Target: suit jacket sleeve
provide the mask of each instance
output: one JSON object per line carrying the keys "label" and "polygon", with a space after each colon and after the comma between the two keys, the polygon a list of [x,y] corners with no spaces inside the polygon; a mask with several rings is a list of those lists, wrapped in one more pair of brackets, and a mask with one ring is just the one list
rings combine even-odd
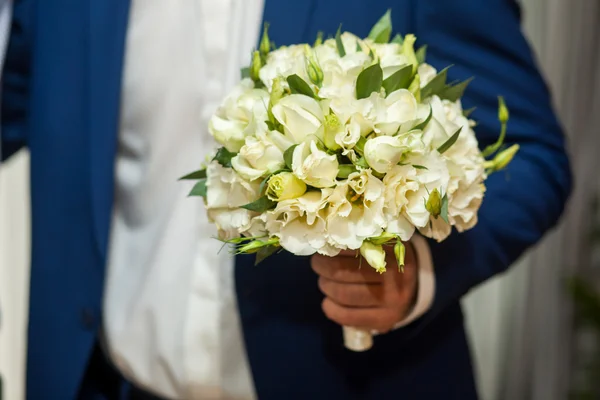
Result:
{"label": "suit jacket sleeve", "polygon": [[1,117],[2,121],[1,132],[1,150],[2,160],[7,158],[18,150],[25,144],[27,136],[26,132],[29,97],[32,41],[32,30],[33,0],[14,1],[12,20],[10,26],[10,34],[7,46],[6,56],[2,76],[2,102]]}
{"label": "suit jacket sleeve", "polygon": [[504,96],[511,112],[507,136],[507,144],[518,143],[521,149],[506,171],[492,175],[486,183],[487,189],[476,227],[465,233],[454,233],[443,243],[429,241],[435,272],[435,296],[431,308],[415,325],[425,325],[476,285],[505,270],[558,221],[571,189],[571,174],[562,131],[553,112],[547,87],[537,68],[531,51],[521,31],[519,9],[514,0],[414,0],[415,32],[419,42],[428,45],[427,61],[439,69],[452,64],[449,74],[449,81],[475,76],[463,100],[463,108],[478,107],[473,117],[478,123],[476,131],[481,148],[497,140],[500,126],[497,117],[497,95]]}

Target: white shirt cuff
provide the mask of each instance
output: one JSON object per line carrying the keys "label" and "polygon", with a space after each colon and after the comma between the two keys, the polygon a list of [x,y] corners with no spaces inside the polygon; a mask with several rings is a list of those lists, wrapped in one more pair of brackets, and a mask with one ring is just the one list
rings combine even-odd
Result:
{"label": "white shirt cuff", "polygon": [[435,276],[433,263],[429,246],[425,238],[419,235],[415,234],[411,240],[415,250],[417,260],[418,270],[417,297],[416,302],[412,310],[408,316],[394,326],[394,330],[407,325],[419,318],[427,312],[431,306],[434,298],[435,290]]}

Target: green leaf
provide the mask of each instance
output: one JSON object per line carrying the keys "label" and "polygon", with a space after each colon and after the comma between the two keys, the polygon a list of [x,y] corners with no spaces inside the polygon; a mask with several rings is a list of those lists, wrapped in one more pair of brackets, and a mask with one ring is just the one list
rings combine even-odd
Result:
{"label": "green leaf", "polygon": [[344,179],[348,178],[349,175],[357,171],[356,167],[352,164],[342,164],[340,165],[339,166],[339,172],[338,170],[337,178]]}
{"label": "green leaf", "polygon": [[362,136],[360,138],[354,147],[355,152],[362,156],[364,153],[364,147],[366,143],[366,138]]}
{"label": "green leaf", "polygon": [[341,31],[342,25],[340,25],[336,34],[335,38],[337,50],[340,57],[345,57],[346,53],[343,42],[341,36]]}
{"label": "green leaf", "polygon": [[406,65],[383,81],[382,85],[386,92],[387,97],[388,96],[395,91],[401,89],[406,89],[409,87],[413,77],[413,69],[412,65]]}
{"label": "green leaf", "polygon": [[464,94],[465,90],[474,78],[470,78],[462,82],[452,86],[447,86],[439,95],[441,99],[445,99],[454,102],[461,98]]}
{"label": "green leaf", "polygon": [[191,191],[188,196],[192,197],[195,196],[199,196],[205,198],[206,198],[207,194],[207,192],[206,179],[203,179],[198,182],[195,185]]}
{"label": "green leaf", "polygon": [[271,121],[265,121],[266,124],[268,129],[271,131],[277,130],[277,128],[275,124]]}
{"label": "green leaf", "polygon": [[426,59],[427,49],[427,45],[422,45],[416,52],[416,56],[418,64],[422,64],[424,63]]}
{"label": "green leaf", "polygon": [[457,140],[459,136],[462,129],[462,127],[460,127],[448,140],[437,149],[440,154],[442,154],[452,147]]}
{"label": "green leaf", "polygon": [[421,123],[417,125],[412,129],[415,130],[421,130],[421,131],[425,130],[425,129],[431,120],[433,116],[433,111],[431,105],[430,108],[430,112],[427,118]]}
{"label": "green leaf", "polygon": [[178,179],[181,180],[194,180],[203,179],[207,177],[207,173],[206,169],[202,169],[195,171],[180,178]]}
{"label": "green leaf", "polygon": [[270,256],[274,254],[278,251],[281,250],[281,247],[273,245],[272,245],[260,248],[256,254],[255,265],[256,266]]}
{"label": "green leaf", "polygon": [[368,97],[374,92],[379,92],[382,86],[383,80],[383,72],[379,64],[375,64],[362,71],[359,75],[357,79],[356,88],[356,95],[357,99],[363,99]]}
{"label": "green leaf", "polygon": [[396,34],[392,40],[391,43],[395,43],[401,45],[403,44],[404,40],[404,39],[401,34]]}
{"label": "green leaf", "polygon": [[284,162],[288,169],[292,170],[292,165],[293,153],[297,145],[292,145],[294,146],[290,146],[284,153]]}
{"label": "green leaf", "polygon": [[359,42],[357,40],[356,45],[356,52],[362,52],[362,47],[361,47]]}
{"label": "green leaf", "polygon": [[262,196],[262,197],[255,201],[251,203],[241,206],[241,208],[261,213],[266,211],[270,209],[277,204],[277,203],[270,200],[265,196]]}
{"label": "green leaf", "polygon": [[235,153],[228,151],[225,147],[221,147],[217,152],[213,160],[218,162],[221,165],[226,168],[231,168],[231,159],[237,155],[237,153]]}
{"label": "green leaf", "polygon": [[472,114],[477,108],[478,107],[473,107],[471,108],[463,111],[463,113],[464,117],[469,118]]}
{"label": "green leaf", "polygon": [[442,202],[440,216],[446,223],[450,223],[448,221],[448,199],[447,194],[445,194],[442,199]]}
{"label": "green leaf", "polygon": [[373,49],[371,48],[370,47],[369,56],[372,59],[370,60],[375,60],[376,57]]}
{"label": "green leaf", "polygon": [[426,170],[428,170],[428,168],[424,166],[415,164],[412,165],[412,166],[417,169]]}
{"label": "green leaf", "polygon": [[421,98],[425,99],[433,95],[436,95],[443,91],[446,87],[447,75],[448,69],[451,67],[447,67],[439,73],[422,89],[421,94]]}
{"label": "green leaf", "polygon": [[290,87],[292,93],[297,94],[301,94],[310,97],[314,98],[315,94],[307,82],[305,82],[302,78],[295,74],[287,77],[287,81]]}
{"label": "green leaf", "polygon": [[241,69],[241,79],[251,78],[250,77],[250,67],[245,67]]}
{"label": "green leaf", "polygon": [[369,168],[369,166],[365,158],[364,157],[360,157],[354,164],[359,167],[364,168]]}
{"label": "green leaf", "polygon": [[376,43],[384,44],[389,42],[391,35],[392,29],[391,10],[388,9],[387,11],[373,27],[369,33],[368,38],[372,40]]}

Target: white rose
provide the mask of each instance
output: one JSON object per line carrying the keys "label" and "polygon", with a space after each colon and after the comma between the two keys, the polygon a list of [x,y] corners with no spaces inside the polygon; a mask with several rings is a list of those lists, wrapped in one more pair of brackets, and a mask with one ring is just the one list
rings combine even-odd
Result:
{"label": "white rose", "polygon": [[378,59],[382,68],[384,80],[396,72],[402,67],[410,63],[407,57],[402,53],[402,46],[395,43],[388,43],[384,44],[374,44],[370,45]]}
{"label": "white rose", "polygon": [[321,139],[323,138],[323,132],[324,114],[320,104],[313,98],[298,94],[294,94],[283,98],[273,107],[272,111],[274,116],[283,126],[287,137],[296,143],[301,143],[308,137],[314,135]]}
{"label": "white rose", "polygon": [[405,89],[401,89],[392,93],[385,98],[378,93],[373,93],[369,98],[358,100],[352,112],[363,115],[372,125],[372,130],[376,133],[382,135],[394,135],[398,133],[405,133],[414,126],[419,117],[418,108],[418,104],[413,94]]}
{"label": "white rose", "polygon": [[219,237],[223,239],[231,239],[239,236],[250,228],[252,224],[253,213],[248,210],[238,208],[244,205],[250,203],[256,200],[258,196],[259,184],[251,183],[244,180],[232,169],[223,167],[216,162],[211,162],[207,168],[207,191],[206,204],[208,217],[215,223],[219,232]]}
{"label": "white rose", "polygon": [[268,139],[265,134],[261,134],[257,137],[249,136],[246,139],[245,144],[240,150],[239,154],[231,160],[232,167],[242,178],[252,181],[281,169],[284,167],[283,151]]}
{"label": "white rose", "polygon": [[339,165],[336,155],[330,155],[318,148],[316,143],[313,139],[312,141],[299,144],[294,150],[292,160],[292,170],[297,177],[302,180],[308,185],[319,188],[331,187],[335,185],[337,175],[339,171]]}
{"label": "white rose", "polygon": [[420,82],[421,88],[425,87],[428,83],[430,83],[437,74],[437,70],[429,64],[424,63],[418,66],[418,74],[420,78]]}
{"label": "white rose", "polygon": [[326,201],[330,188],[323,191],[311,191],[298,198],[279,202],[274,210],[266,213],[266,226],[271,235],[278,237],[282,247],[293,254],[300,256],[307,256],[318,252],[329,255],[337,254],[327,242],[327,236],[325,216]]}
{"label": "white rose", "polygon": [[395,136],[381,136],[372,139],[368,139],[364,147],[364,156],[369,166],[376,171],[380,173],[387,173],[394,166],[398,164],[401,159],[403,154],[408,150],[400,138]]}
{"label": "white rose", "polygon": [[412,93],[404,89],[400,89],[390,94],[385,100],[386,109],[385,114],[381,114],[376,122],[375,126],[376,130],[379,129],[382,133],[390,135],[397,132],[402,133],[406,132],[414,123],[417,118],[417,101]]}
{"label": "white rose", "polygon": [[269,91],[272,89],[273,82],[276,78],[289,76],[295,74],[301,76],[305,81],[309,82],[305,70],[305,47],[302,45],[283,46],[269,53],[266,63],[259,72],[259,77]]}
{"label": "white rose", "polygon": [[331,245],[337,248],[359,249],[364,240],[381,234],[386,225],[383,209],[385,188],[383,182],[373,175],[369,169],[351,174],[346,181],[340,182],[328,199],[330,206],[328,211],[327,228]]}
{"label": "white rose", "polygon": [[269,95],[265,90],[259,89],[254,89],[253,82],[249,79],[245,79],[230,93],[218,109],[209,122],[209,131],[215,140],[232,152],[238,152],[244,144],[245,137],[251,135],[258,129],[265,129],[261,127],[267,119],[267,110],[265,105],[268,104]]}

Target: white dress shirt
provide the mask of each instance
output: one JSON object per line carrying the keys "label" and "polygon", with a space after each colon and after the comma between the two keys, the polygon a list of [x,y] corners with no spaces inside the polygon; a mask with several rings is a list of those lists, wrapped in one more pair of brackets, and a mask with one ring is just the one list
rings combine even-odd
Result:
{"label": "white dress shirt", "polygon": [[[104,304],[104,331],[108,355],[121,372],[136,385],[163,397],[175,399],[254,399],[255,395],[242,337],[233,281],[233,259],[214,238],[216,230],[207,220],[202,202],[187,197],[190,185],[176,181],[181,176],[199,167],[207,153],[216,147],[207,131],[209,118],[228,91],[240,79],[240,68],[249,63],[251,51],[256,45],[261,27],[263,0],[132,0],[131,5],[123,83],[119,140],[115,177],[115,199]],[[433,292],[433,275],[430,267],[421,267],[419,300],[414,312],[402,325],[422,314],[431,301]]]}

